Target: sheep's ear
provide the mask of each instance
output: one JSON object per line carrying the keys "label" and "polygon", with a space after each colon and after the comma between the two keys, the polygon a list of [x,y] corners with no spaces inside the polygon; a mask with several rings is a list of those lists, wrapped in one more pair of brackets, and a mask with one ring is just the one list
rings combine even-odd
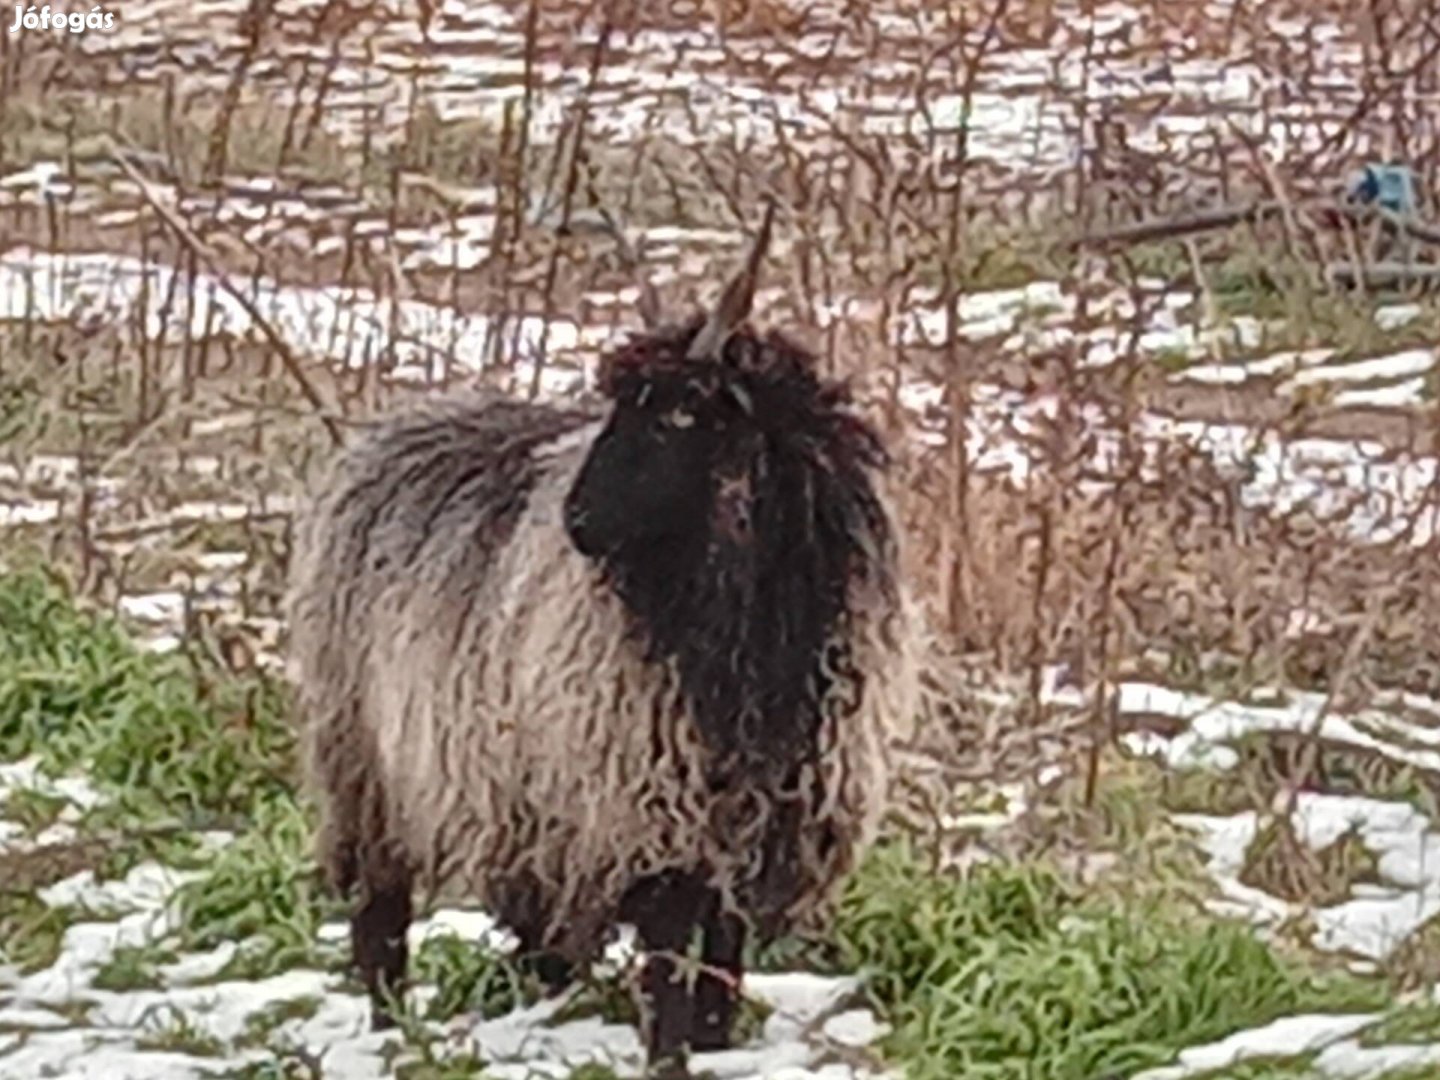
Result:
{"label": "sheep's ear", "polygon": [[726,286],[716,306],[689,346],[685,357],[690,360],[718,360],[729,337],[749,316],[753,301],[759,270],[769,243],[775,208],[774,200],[770,200],[767,204],[760,228],[743,268]]}

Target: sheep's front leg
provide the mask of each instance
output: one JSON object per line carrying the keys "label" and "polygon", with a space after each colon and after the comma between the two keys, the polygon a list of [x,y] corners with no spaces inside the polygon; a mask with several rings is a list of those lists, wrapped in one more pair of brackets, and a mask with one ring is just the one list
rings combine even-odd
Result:
{"label": "sheep's front leg", "polygon": [[647,957],[641,976],[641,992],[648,1018],[646,1037],[651,1074],[666,1076],[685,1075],[685,1063],[694,1020],[694,998],[687,976],[685,954],[704,913],[708,889],[689,875],[665,874],[646,879],[633,888],[622,905],[621,918],[634,924]]}
{"label": "sheep's front leg", "polygon": [[740,916],[722,909],[718,895],[714,894],[703,924],[702,968],[694,989],[694,1015],[690,1046],[695,1051],[723,1050],[730,1047],[742,973],[742,954],[745,938],[745,925]]}
{"label": "sheep's front leg", "polygon": [[391,1009],[399,1006],[404,989],[408,959],[407,932],[412,919],[411,883],[405,874],[400,879],[376,886],[368,882],[362,883],[360,900],[351,918],[351,937],[355,961],[371,1002],[372,1030],[379,1031],[394,1027],[396,1018]]}
{"label": "sheep's front leg", "polygon": [[515,962],[521,971],[538,979],[547,995],[552,997],[562,992],[575,980],[574,966],[558,953],[544,948],[541,944],[541,933],[535,925],[522,927],[517,933],[519,945]]}

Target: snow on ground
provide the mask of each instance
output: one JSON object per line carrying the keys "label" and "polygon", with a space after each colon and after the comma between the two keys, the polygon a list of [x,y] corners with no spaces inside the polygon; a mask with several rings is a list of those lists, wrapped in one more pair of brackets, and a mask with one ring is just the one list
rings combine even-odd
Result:
{"label": "snow on ground", "polygon": [[[150,339],[196,340],[210,333],[244,339],[259,334],[253,319],[216,278],[203,274],[180,282],[171,267],[108,254],[56,254],[19,248],[0,254],[0,320],[81,321],[97,316],[115,323],[139,314]],[[393,349],[397,363],[424,372],[441,369],[443,357],[449,354],[463,371],[482,368],[495,330],[491,319],[457,313],[454,309],[415,301],[391,301],[359,288],[282,286],[261,278],[253,283],[247,298],[293,351],[305,357],[323,356],[350,367],[365,366]],[[573,348],[579,340],[575,323],[531,316],[521,319],[518,342],[522,357],[538,351],[542,336],[553,351]],[[177,287],[192,299],[189,324],[169,309],[168,298]],[[574,391],[573,375],[548,390],[561,394]],[[517,328],[508,325],[502,332],[513,336]]]}
{"label": "snow on ground", "polygon": [[1292,1056],[1312,1052],[1334,1044],[1374,1023],[1380,1018],[1378,1014],[1351,1014],[1341,1015],[1318,1014],[1287,1017],[1261,1027],[1233,1035],[1214,1043],[1188,1049],[1180,1053],[1177,1065],[1144,1071],[1136,1076],[1134,1080],[1176,1080],[1239,1063],[1248,1058],[1263,1056]]}
{"label": "snow on ground", "polygon": [[[1340,903],[1310,912],[1316,926],[1309,942],[1319,950],[1377,961],[1385,959],[1409,934],[1440,913],[1440,833],[1428,817],[1409,804],[1315,792],[1297,794],[1292,822],[1299,837],[1317,851],[1352,831],[1376,860],[1381,882]],[[1297,733],[1376,752],[1390,760],[1434,773],[1440,771],[1440,730],[1410,722],[1376,708],[1349,715],[1326,712],[1322,694],[1293,694],[1285,706],[1265,707],[1213,700],[1151,684],[1125,683],[1119,687],[1119,712],[1157,714],[1186,720],[1187,730],[1170,739],[1151,732],[1125,736],[1133,750],[1163,759],[1171,768],[1232,768],[1239,759],[1229,744],[1255,733]],[[1224,817],[1196,814],[1176,815],[1177,821],[1196,830],[1224,899],[1216,909],[1244,915],[1274,925],[1299,913],[1297,907],[1240,882],[1247,849],[1262,824],[1256,810]]]}
{"label": "snow on ground", "polygon": [[[15,1080],[45,1077],[202,1077],[244,1063],[274,1059],[274,1047],[295,1046],[324,1061],[323,1076],[348,1079],[388,1076],[393,1034],[369,1032],[367,1000],[340,988],[340,975],[303,969],[256,981],[201,981],[217,967],[214,957],[186,957],[168,968],[164,989],[115,992],[95,989],[89,982],[118,945],[142,945],[160,936],[141,908],[113,922],[80,923],[69,928],[55,965],[28,976],[0,968],[0,1027],[10,1038],[0,1042],[0,1073]],[[732,1080],[779,1076],[847,1080],[868,1074],[846,1066],[812,1067],[830,1044],[862,1047],[885,1033],[868,1009],[844,1008],[855,988],[855,981],[798,974],[748,975],[745,991],[773,1009],[757,1039],[731,1051],[695,1056],[695,1066]],[[487,1077],[564,1076],[584,1062],[604,1063],[624,1077],[641,1074],[644,1048],[634,1027],[589,1017],[555,1023],[551,1019],[567,1001],[563,996],[495,1019],[431,1025],[434,1034],[453,1050],[476,1053],[489,1063]],[[251,1018],[280,1003],[308,1001],[304,1016],[283,1022],[269,1037],[269,1048],[242,1045]],[[181,1054],[154,1046],[179,1027],[216,1046],[208,1053]],[[83,891],[69,896],[77,902],[93,902]],[[463,914],[441,911],[433,922]]]}
{"label": "snow on ground", "polygon": [[[324,1078],[360,1080],[390,1076],[396,1035],[368,1031],[369,1004],[333,971],[298,969],[260,980],[218,979],[237,947],[233,942],[212,952],[183,954],[159,968],[162,988],[119,991],[96,988],[95,977],[120,947],[138,948],[172,941],[178,925],[172,899],[178,885],[199,875],[150,862],[135,867],[124,879],[98,882],[88,869],[40,890],[40,899],[52,907],[73,907],[82,915],[65,930],[55,962],[29,974],[0,965],[0,1074],[8,1080],[146,1080],[206,1077],[274,1058],[277,1050],[297,1047],[322,1060]],[[751,973],[744,992],[771,1008],[759,1037],[731,1051],[697,1056],[694,1063],[726,1080],[774,1077],[852,1080],[872,1073],[817,1061],[835,1047],[864,1047],[887,1030],[868,1009],[854,1007],[856,980],[797,973]],[[458,1018],[429,1029],[452,1052],[475,1052],[491,1063],[487,1077],[564,1077],[584,1062],[604,1063],[623,1076],[640,1076],[644,1063],[641,1039],[633,1027],[589,1017],[551,1022],[569,998],[564,996],[490,1020]],[[447,908],[411,925],[412,949],[435,936],[454,935],[481,946],[507,949],[513,940],[482,912]],[[48,779],[29,760],[0,766],[0,798],[26,788],[69,799],[77,806],[93,806],[99,797],[81,778]],[[244,1038],[256,1018],[286,1002],[297,1006],[294,1016],[275,1027],[260,1046]],[[633,956],[633,935],[623,935],[607,954],[606,963],[618,965]],[[0,831],[0,855],[30,849],[34,844]],[[321,940],[336,946],[349,931],[341,924],[326,926]],[[227,842],[224,834],[210,837],[212,848]]]}

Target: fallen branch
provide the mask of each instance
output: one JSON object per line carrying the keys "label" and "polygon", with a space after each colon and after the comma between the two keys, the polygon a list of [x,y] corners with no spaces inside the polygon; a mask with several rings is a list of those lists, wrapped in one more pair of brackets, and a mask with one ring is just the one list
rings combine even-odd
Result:
{"label": "fallen branch", "polygon": [[327,431],[336,447],[345,444],[341,429],[332,417],[330,408],[284,340],[245,293],[233,284],[215,256],[187,224],[173,211],[159,200],[150,184],[125,157],[128,148],[119,146],[112,137],[111,158],[139,189],[146,201],[187,248],[191,250],[214,276],[221,286],[244,310],[278,354],[283,364]]}
{"label": "fallen branch", "polygon": [[95,541],[103,543],[131,543],[159,534],[208,525],[235,525],[245,527],[288,521],[292,515],[288,509],[272,510],[260,510],[256,509],[236,517],[207,517],[170,514],[112,526],[95,532]]}
{"label": "fallen branch", "polygon": [[1152,240],[1175,238],[1228,227],[1257,219],[1268,214],[1280,212],[1280,205],[1277,201],[1269,200],[1236,206],[1224,207],[1182,216],[1143,221],[1076,238],[1068,245],[1071,250],[1087,247],[1105,247],[1140,243]]}
{"label": "fallen branch", "polygon": [[[1264,200],[1166,218],[1145,220],[1078,237],[1067,244],[1070,250],[1085,248],[1105,248],[1187,236],[1255,221],[1284,211],[1279,200]],[[1404,217],[1381,207],[1371,205],[1328,200],[1309,204],[1301,209],[1325,212],[1350,218],[1358,223],[1383,221],[1398,231],[1425,242],[1440,245],[1440,226]]]}
{"label": "fallen branch", "polygon": [[1414,284],[1440,284],[1440,266],[1392,261],[1365,264],[1358,266],[1348,260],[1330,264],[1326,271],[1327,280],[1336,285],[1353,286],[1357,281],[1366,288],[1381,288]]}

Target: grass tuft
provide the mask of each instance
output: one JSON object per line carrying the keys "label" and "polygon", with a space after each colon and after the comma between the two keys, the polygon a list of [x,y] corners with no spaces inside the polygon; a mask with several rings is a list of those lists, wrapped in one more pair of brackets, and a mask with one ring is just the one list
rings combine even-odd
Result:
{"label": "grass tuft", "polygon": [[162,965],[175,962],[178,958],[172,950],[154,944],[143,946],[118,945],[92,978],[91,983],[97,989],[116,992],[161,989],[164,985],[158,969]]}
{"label": "grass tuft", "polygon": [[191,826],[216,827],[245,819],[261,800],[288,795],[293,737],[285,721],[285,697],[278,683],[255,676],[244,680],[201,669],[183,654],[156,655],[139,650],[113,618],[80,609],[57,582],[32,570],[0,575],[0,758],[13,761],[37,754],[48,773],[84,768],[90,780],[103,790],[177,814]]}
{"label": "grass tuft", "polygon": [[1379,1023],[1361,1033],[1359,1041],[1364,1046],[1377,1046],[1389,1044],[1430,1044],[1440,1039],[1440,1000],[1434,1001],[1419,1001],[1397,1006]]}
{"label": "grass tuft", "polygon": [[1179,1049],[1219,1038],[1297,1011],[1370,1008],[1383,998],[1383,988],[1348,976],[1320,976],[1281,959],[1242,925],[1211,921],[1173,905],[1100,903],[1074,895],[1057,875],[1034,863],[977,869],[966,879],[924,873],[905,844],[878,850],[854,881],[841,905],[837,933],[851,964],[865,974],[874,1003],[895,1028],[883,1046],[894,1060],[904,1060],[912,1078],[966,1077],[1070,1080],[1130,1072],[1167,1063]]}
{"label": "grass tuft", "polygon": [[326,966],[328,956],[317,943],[321,924],[338,913],[338,904],[328,895],[310,853],[310,824],[298,804],[291,799],[275,799],[258,807],[254,827],[216,854],[205,876],[181,886],[174,898],[184,926],[180,938],[187,949],[208,950],[228,941],[244,942],[240,950],[219,974],[220,979],[265,977],[298,965]]}
{"label": "grass tuft", "polygon": [[1411,932],[1387,958],[1384,965],[1385,972],[1397,989],[1406,992],[1420,990],[1434,991],[1440,984],[1440,916],[1434,916]]}
{"label": "grass tuft", "polygon": [[1378,882],[1378,862],[1353,829],[1319,851],[1312,850],[1296,833],[1289,816],[1281,816],[1263,824],[1247,849],[1240,879],[1242,883],[1294,902],[1302,902],[1321,907],[1339,903],[1350,897],[1354,884]]}
{"label": "grass tuft", "polygon": [[507,958],[451,933],[428,938],[416,952],[413,961],[413,976],[417,982],[434,984],[436,992],[426,1011],[428,1020],[443,1021],[462,1013],[477,1013],[487,1018],[499,1016],[538,999],[538,987]]}
{"label": "grass tuft", "polygon": [[0,894],[0,963],[12,964],[25,974],[51,967],[59,955],[65,932],[74,920],[74,914],[69,908],[46,905],[34,891],[11,891],[5,888]]}

